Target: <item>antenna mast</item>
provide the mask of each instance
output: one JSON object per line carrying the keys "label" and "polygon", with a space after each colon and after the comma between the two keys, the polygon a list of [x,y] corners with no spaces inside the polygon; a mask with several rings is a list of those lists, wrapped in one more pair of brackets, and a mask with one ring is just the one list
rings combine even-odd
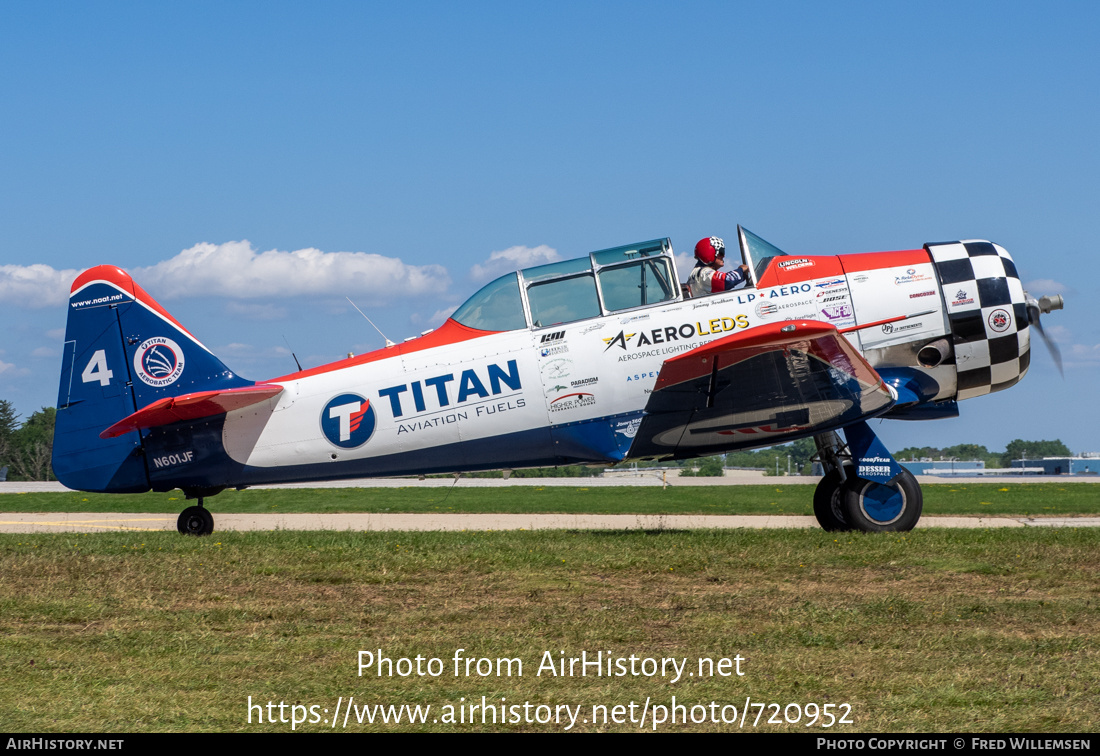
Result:
{"label": "antenna mast", "polygon": [[346,298],[352,305],[383,338],[387,348],[395,346],[395,343],[388,339],[382,332],[358,306],[348,297]]}

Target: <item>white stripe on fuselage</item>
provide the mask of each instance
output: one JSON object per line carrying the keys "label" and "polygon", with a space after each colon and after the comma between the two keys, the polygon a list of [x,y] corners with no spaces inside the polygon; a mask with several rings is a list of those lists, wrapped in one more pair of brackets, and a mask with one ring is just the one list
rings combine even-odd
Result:
{"label": "white stripe on fuselage", "polygon": [[[847,283],[824,286],[839,279],[835,275],[784,286],[744,290],[642,308],[575,323],[487,335],[480,338],[408,353],[281,383],[288,389],[264,411],[254,407],[228,414],[223,435],[231,458],[257,467],[330,463],[392,454],[643,410],[665,359],[730,334],[764,324],[796,319],[826,321],[841,329],[855,324],[859,308],[852,301]],[[377,421],[372,437],[358,448],[344,449],[326,440],[320,418],[327,402],[348,392],[370,400]],[[877,312],[894,292],[884,292],[869,303]],[[919,333],[946,332],[941,318]],[[520,387],[509,385],[513,360]],[[897,314],[902,314],[907,306],[898,295]],[[853,335],[850,339],[859,350],[859,340]]]}

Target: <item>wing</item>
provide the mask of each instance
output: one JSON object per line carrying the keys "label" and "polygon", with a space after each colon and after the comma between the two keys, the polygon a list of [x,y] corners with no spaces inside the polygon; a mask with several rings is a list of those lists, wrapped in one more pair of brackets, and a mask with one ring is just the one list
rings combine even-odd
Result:
{"label": "wing", "polygon": [[127,416],[99,434],[104,439],[122,435],[133,430],[150,428],[188,420],[193,420],[218,415],[265,401],[283,391],[283,386],[268,383],[221,390],[207,391],[160,399]]}
{"label": "wing", "polygon": [[719,339],[665,361],[646,407],[646,413],[629,454],[633,457],[692,457],[735,449],[771,445],[832,430],[887,412],[897,399],[877,373],[833,326],[814,321],[791,321],[760,326]]}

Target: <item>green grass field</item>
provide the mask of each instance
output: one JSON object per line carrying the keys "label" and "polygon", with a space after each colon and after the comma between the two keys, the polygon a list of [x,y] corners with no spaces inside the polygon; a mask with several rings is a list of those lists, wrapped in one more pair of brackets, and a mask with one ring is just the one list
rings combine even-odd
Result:
{"label": "green grass field", "polygon": [[[826,704],[835,718],[850,704],[850,724],[834,723],[832,732],[1094,732],[1100,725],[1100,529],[919,530],[909,534],[830,534],[819,531],[344,533],[221,533],[201,540],[167,533],[0,535],[0,730],[37,732],[288,731],[292,715],[307,719],[297,730],[329,730],[336,704],[431,706],[424,725],[368,723],[366,708],[349,716],[348,731],[564,730],[569,722],[528,723],[483,724],[460,707],[465,722],[447,723],[448,706],[529,704],[532,718],[565,705],[580,713],[572,730],[638,730],[643,703],[717,706],[684,712],[739,714],[750,701],[746,730],[774,731],[820,731]],[[560,660],[560,653],[688,659],[683,678],[536,675],[543,653]],[[440,658],[440,676],[357,676],[358,651],[380,649],[388,658]],[[455,649],[472,658],[520,658],[523,676],[452,674]],[[685,676],[700,660],[738,657],[744,676]],[[284,702],[287,723],[249,722],[248,696],[255,703]],[[662,731],[734,730],[733,724],[664,722]],[[593,721],[617,706],[622,723]],[[768,724],[777,712],[800,720],[798,724]]]}
{"label": "green grass field", "polygon": [[[587,487],[580,483],[576,487],[426,488],[279,489],[226,491],[205,501],[213,513],[302,512],[409,512],[518,513],[541,512],[616,514],[812,514],[812,485],[779,485],[684,487]],[[1100,515],[1100,484],[1017,483],[993,484],[923,485],[925,515]],[[93,512],[180,512],[187,504],[181,491],[132,495],[73,493],[0,494],[0,512],[78,511]]]}

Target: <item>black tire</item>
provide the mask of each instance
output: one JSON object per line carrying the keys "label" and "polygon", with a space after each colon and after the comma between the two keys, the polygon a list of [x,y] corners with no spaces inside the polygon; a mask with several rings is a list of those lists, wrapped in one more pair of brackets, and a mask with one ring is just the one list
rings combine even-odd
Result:
{"label": "black tire", "polygon": [[196,536],[210,535],[214,529],[214,520],[210,512],[203,507],[193,506],[184,510],[179,516],[177,523],[177,528],[180,534]]}
{"label": "black tire", "polygon": [[823,529],[828,532],[840,532],[852,530],[847,521],[844,509],[844,494],[838,471],[832,471],[824,476],[816,487],[813,498],[813,507],[815,516]]}
{"label": "black tire", "polygon": [[920,487],[912,474],[904,470],[887,484],[855,477],[850,478],[842,493],[843,509],[848,523],[855,529],[866,532],[902,532],[911,530],[917,523],[922,513],[923,499]]}

